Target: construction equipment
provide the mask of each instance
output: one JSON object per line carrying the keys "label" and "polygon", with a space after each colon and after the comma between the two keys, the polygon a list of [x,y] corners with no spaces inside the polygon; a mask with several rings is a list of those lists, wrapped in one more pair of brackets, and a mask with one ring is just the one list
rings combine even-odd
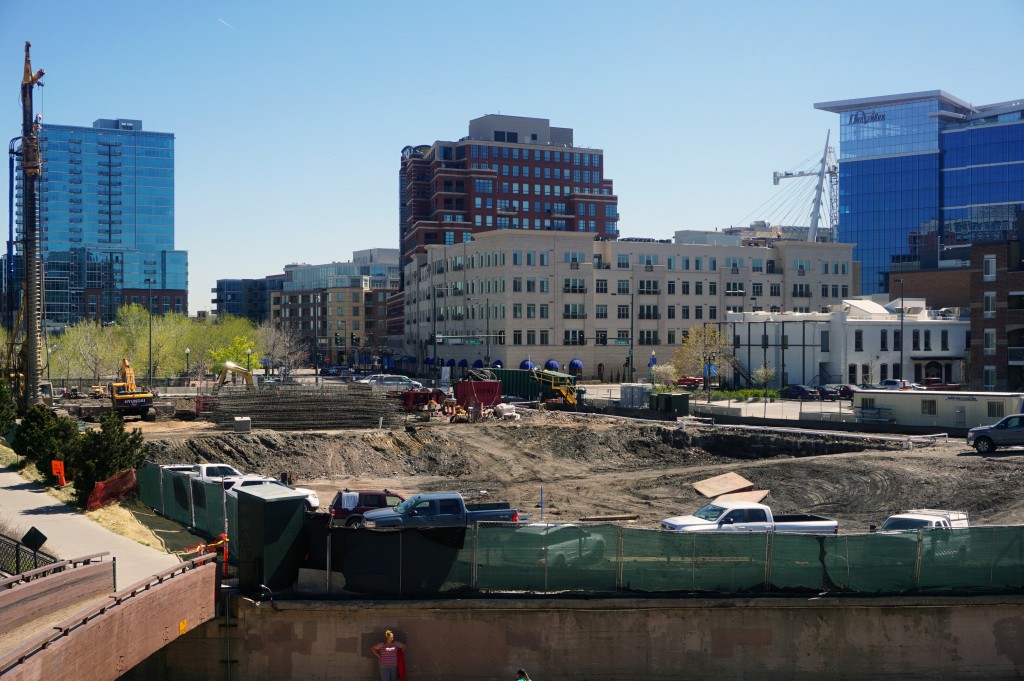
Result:
{"label": "construction equipment", "polygon": [[153,409],[153,395],[150,389],[141,388],[136,385],[135,374],[127,358],[122,358],[118,374],[119,380],[108,385],[109,392],[114,410],[121,416],[138,416],[145,420],[155,420]]}
{"label": "construction equipment", "polygon": [[212,389],[216,391],[225,384],[229,374],[240,375],[248,389],[255,389],[255,384],[252,372],[241,367],[229,361],[226,361]]}
{"label": "construction equipment", "polygon": [[574,383],[575,380],[573,376],[552,371],[532,369],[533,380],[537,382],[541,387],[545,387],[556,394],[561,396],[561,398],[566,404],[575,405],[577,396],[577,389]]}

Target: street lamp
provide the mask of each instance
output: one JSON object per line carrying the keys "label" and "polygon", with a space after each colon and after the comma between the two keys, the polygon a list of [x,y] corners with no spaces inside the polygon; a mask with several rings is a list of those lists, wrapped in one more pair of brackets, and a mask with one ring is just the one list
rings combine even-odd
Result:
{"label": "street lamp", "polygon": [[903,278],[896,278],[893,283],[899,284],[901,289],[900,300],[900,346],[899,379],[902,381],[904,377],[904,351],[905,337],[904,333],[905,299],[904,292],[905,290]]}
{"label": "street lamp", "polygon": [[708,394],[707,400],[709,405],[711,402],[711,388],[710,384],[711,374],[711,369],[716,358],[716,354],[714,351],[710,352],[704,352],[701,354],[704,368],[704,381]]}
{"label": "street lamp", "polygon": [[148,352],[149,356],[148,367],[148,381],[150,390],[152,390],[153,382],[153,364],[152,341],[152,285],[153,281],[150,277],[145,280],[147,284],[147,308],[149,315],[149,348]]}
{"label": "street lamp", "polygon": [[190,348],[186,346],[185,350],[186,364],[186,375],[187,387],[191,386],[189,366]]}
{"label": "street lamp", "polygon": [[656,364],[656,357],[655,352],[656,351],[652,350],[651,355],[648,366],[649,366],[649,379],[653,389],[654,383],[653,369]]}
{"label": "street lamp", "polygon": [[251,357],[253,352],[251,347],[246,349],[247,359],[247,364],[246,368],[248,372],[251,372]]}

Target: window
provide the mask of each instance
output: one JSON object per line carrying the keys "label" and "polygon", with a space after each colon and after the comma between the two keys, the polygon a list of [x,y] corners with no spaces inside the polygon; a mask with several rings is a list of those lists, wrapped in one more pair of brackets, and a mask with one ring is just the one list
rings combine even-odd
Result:
{"label": "window", "polygon": [[607,280],[601,279],[595,281],[595,285],[596,293],[607,293],[608,291]]}
{"label": "window", "polygon": [[994,282],[996,279],[996,255],[985,255],[983,263],[983,282]]}
{"label": "window", "polygon": [[[1004,417],[1004,403],[1000,401],[989,401],[987,404],[987,415],[991,418],[1000,418]],[[994,367],[985,367],[986,374],[990,369],[994,372]],[[994,386],[994,375],[991,385]],[[987,375],[986,377],[986,387],[988,384]]]}
{"label": "window", "polygon": [[617,305],[617,319],[629,319],[629,305]]}
{"label": "window", "polygon": [[630,284],[629,280],[618,280],[616,293],[621,294],[630,294]]}
{"label": "window", "polygon": [[604,304],[599,304],[595,306],[595,317],[599,319],[606,319],[608,316],[608,306]]}
{"label": "window", "polygon": [[515,319],[522,318],[523,314],[522,304],[518,303],[514,303],[512,307],[513,311],[512,317]]}
{"label": "window", "polygon": [[983,355],[996,355],[996,329],[984,329],[983,336]]}
{"label": "window", "polygon": [[512,345],[522,345],[523,340],[522,331],[520,330],[513,330],[513,338]]}
{"label": "window", "polygon": [[703,282],[698,281],[694,283],[694,291],[695,295],[703,295]]}
{"label": "window", "polygon": [[940,349],[943,351],[949,351],[949,330],[940,330]]}
{"label": "window", "polygon": [[921,349],[920,338],[920,330],[914,329],[912,332],[912,351],[918,351]]}
{"label": "window", "polygon": [[543,319],[547,319],[549,316],[549,304],[540,304],[539,308],[540,318]]}
{"label": "window", "polygon": [[931,346],[931,330],[926,329],[924,332],[924,340],[923,351],[931,351],[932,347]]}
{"label": "window", "polygon": [[893,351],[902,351],[902,334],[900,330],[893,330]]}
{"label": "window", "polygon": [[752,283],[752,297],[763,297],[763,283]]}
{"label": "window", "polygon": [[820,333],[820,352],[830,352],[829,347],[829,330],[822,330]]}
{"label": "window", "polygon": [[680,291],[682,295],[690,295],[690,281],[682,281],[680,284]]}
{"label": "window", "polygon": [[888,329],[880,329],[880,351],[888,351]]}
{"label": "window", "polygon": [[629,254],[617,254],[617,268],[622,269],[628,269],[630,265],[629,264]]}
{"label": "window", "polygon": [[676,291],[676,281],[667,281],[667,294],[674,295]]}
{"label": "window", "polygon": [[863,330],[855,330],[854,335],[854,350],[858,352],[863,352]]}
{"label": "window", "polygon": [[521,277],[514,277],[512,281],[512,292],[522,292],[523,288],[522,287],[522,281],[523,281]]}
{"label": "window", "polygon": [[680,315],[681,319],[690,319],[690,306],[686,305],[682,305],[680,309]]}
{"label": "window", "polygon": [[921,415],[937,415],[937,405],[936,400],[921,400]]}
{"label": "window", "polygon": [[983,318],[994,318],[996,315],[996,292],[984,292],[983,297]]}
{"label": "window", "polygon": [[770,283],[770,296],[775,297],[781,297],[781,283]]}
{"label": "window", "polygon": [[717,306],[711,304],[708,308],[708,318],[711,320],[717,320]]}
{"label": "window", "polygon": [[539,333],[539,345],[550,345],[550,332],[547,330],[541,330]]}

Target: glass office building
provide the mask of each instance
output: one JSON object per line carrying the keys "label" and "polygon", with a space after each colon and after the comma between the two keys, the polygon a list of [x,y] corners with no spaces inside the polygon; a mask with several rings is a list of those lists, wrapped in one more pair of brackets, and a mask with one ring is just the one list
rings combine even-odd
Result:
{"label": "glass office building", "polygon": [[[44,124],[40,137],[43,165],[40,189],[41,250],[45,272],[44,317],[46,325],[54,330],[85,318],[111,322],[122,304],[144,303],[150,295],[151,309],[157,313],[176,312],[187,313],[187,252],[174,249],[174,134],[145,131],[140,120],[99,119],[90,127]],[[20,214],[17,237],[20,244]],[[14,254],[16,264],[22,254]]]}
{"label": "glass office building", "polygon": [[1021,238],[1024,225],[1024,100],[980,106],[970,104],[939,90],[814,104],[815,108],[840,114],[839,241],[855,244],[854,259],[861,263],[862,294],[887,292],[890,273],[937,265],[943,248],[950,246]]}

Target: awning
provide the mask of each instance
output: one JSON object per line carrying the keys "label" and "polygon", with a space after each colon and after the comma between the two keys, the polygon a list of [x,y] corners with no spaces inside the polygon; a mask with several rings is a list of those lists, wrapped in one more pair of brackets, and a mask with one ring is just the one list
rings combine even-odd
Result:
{"label": "awning", "polygon": [[533,369],[535,365],[528,359],[521,362],[520,367],[521,370],[529,370]]}
{"label": "awning", "polygon": [[455,365],[455,361],[454,359],[450,359],[446,361],[446,366],[450,367],[454,367]]}
{"label": "awning", "polygon": [[484,365],[482,360],[478,359],[473,362],[472,367],[477,369],[482,368],[483,368]]}
{"label": "awning", "polygon": [[584,367],[583,362],[577,359],[573,359],[569,364],[569,369],[583,369]]}
{"label": "awning", "polygon": [[468,361],[465,359],[461,359],[460,361],[459,359],[457,366],[460,367],[468,367],[469,365]]}
{"label": "awning", "polygon": [[499,360],[494,360],[491,364],[491,368],[501,368],[503,367],[503,363]]}
{"label": "awning", "polygon": [[434,359],[432,357],[428,357],[423,360],[423,364],[426,365],[431,365],[434,363]]}
{"label": "awning", "polygon": [[554,359],[550,359],[545,362],[544,367],[545,370],[555,371],[559,370],[560,366],[558,362]]}

